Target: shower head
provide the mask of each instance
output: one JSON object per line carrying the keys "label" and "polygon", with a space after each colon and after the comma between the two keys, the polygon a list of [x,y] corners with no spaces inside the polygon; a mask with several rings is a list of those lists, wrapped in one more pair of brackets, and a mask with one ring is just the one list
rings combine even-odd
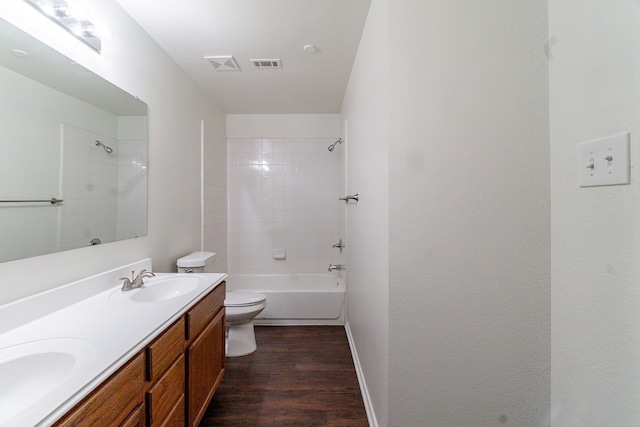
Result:
{"label": "shower head", "polygon": [[106,152],[109,154],[111,154],[113,151],[113,149],[103,144],[100,140],[96,140],[95,145],[97,146],[101,146],[104,150]]}
{"label": "shower head", "polygon": [[341,145],[344,141],[341,139],[343,138],[340,138],[332,144],[328,146],[328,151],[332,152],[335,148],[336,144],[340,143]]}

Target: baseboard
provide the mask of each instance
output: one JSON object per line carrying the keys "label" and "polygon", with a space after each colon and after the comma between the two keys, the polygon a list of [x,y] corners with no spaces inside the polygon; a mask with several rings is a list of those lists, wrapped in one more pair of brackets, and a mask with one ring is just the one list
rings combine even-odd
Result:
{"label": "baseboard", "polygon": [[337,319],[263,319],[259,319],[255,318],[253,321],[254,325],[265,326],[316,326],[320,325],[327,326],[344,326],[344,319],[341,317]]}
{"label": "baseboard", "polygon": [[369,424],[372,427],[378,427],[379,425],[377,421],[364,376],[362,370],[353,338],[348,322],[344,324],[354,364],[360,388],[366,412]]}

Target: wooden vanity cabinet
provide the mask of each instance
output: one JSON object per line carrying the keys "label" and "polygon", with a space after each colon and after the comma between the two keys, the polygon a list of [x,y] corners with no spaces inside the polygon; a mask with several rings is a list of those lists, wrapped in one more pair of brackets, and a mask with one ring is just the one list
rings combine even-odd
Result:
{"label": "wooden vanity cabinet", "polygon": [[223,282],[186,313],[186,339],[187,344],[186,353],[187,411],[187,425],[191,427],[198,426],[214,394],[222,379],[225,369],[225,316],[224,301],[226,293],[226,284]]}
{"label": "wooden vanity cabinet", "polygon": [[141,416],[143,412],[144,370],[144,359],[143,354],[139,353],[64,416],[61,420],[57,421],[54,426],[63,427],[125,426],[130,427],[135,426],[143,427]]}
{"label": "wooden vanity cabinet", "polygon": [[103,427],[152,427],[197,426],[223,377],[225,362],[225,318],[224,301],[226,293],[226,283],[222,282],[151,342],[138,354],[109,378],[53,426],[60,427]]}

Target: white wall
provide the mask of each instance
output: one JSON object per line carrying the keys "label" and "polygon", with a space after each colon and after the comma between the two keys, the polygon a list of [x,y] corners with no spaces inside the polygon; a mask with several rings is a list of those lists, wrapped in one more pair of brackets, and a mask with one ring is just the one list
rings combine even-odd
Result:
{"label": "white wall", "polygon": [[[640,140],[640,59],[639,2],[603,2],[592,0],[549,0],[550,61],[549,65],[551,152],[552,287],[551,396],[553,426],[639,426],[640,421],[640,320],[638,313],[640,302],[640,238],[639,231],[638,144]],[[631,131],[631,185],[610,187],[579,188],[577,178],[581,166],[577,161],[577,146],[580,142],[623,132]]]}
{"label": "white wall", "polygon": [[471,426],[488,425],[539,426],[549,424],[550,343],[549,168],[547,66],[544,48],[547,36],[547,9],[545,1],[415,1],[389,2],[390,125],[389,130],[390,175],[389,194],[390,222],[389,421],[391,425]]}
{"label": "white wall", "polygon": [[203,227],[203,250],[216,253],[216,259],[214,263],[207,266],[205,272],[227,272],[227,150],[225,116],[220,115],[203,122],[204,160],[203,211],[204,218]]}
{"label": "white wall", "polygon": [[359,204],[346,206],[348,235],[346,241],[347,269],[348,326],[352,336],[354,347],[368,394],[368,404],[373,425],[387,426],[388,411],[389,313],[389,169],[388,161],[389,147],[395,146],[395,138],[389,139],[388,127],[389,123],[388,8],[388,0],[373,0],[369,13],[342,107],[342,116],[346,124],[345,131],[346,142],[343,148],[347,153],[347,194],[359,193],[360,199]]}
{"label": "white wall", "polygon": [[9,301],[66,283],[148,256],[153,257],[154,269],[158,271],[175,271],[175,260],[186,253],[200,249],[201,241],[200,200],[200,122],[202,119],[223,124],[220,112],[179,68],[113,0],[92,0],[87,3],[89,12],[96,22],[109,27],[112,37],[104,40],[101,56],[92,51],[24,2],[0,2],[0,16],[39,38],[69,57],[145,101],[149,107],[149,230],[147,237],[0,264],[0,303]]}

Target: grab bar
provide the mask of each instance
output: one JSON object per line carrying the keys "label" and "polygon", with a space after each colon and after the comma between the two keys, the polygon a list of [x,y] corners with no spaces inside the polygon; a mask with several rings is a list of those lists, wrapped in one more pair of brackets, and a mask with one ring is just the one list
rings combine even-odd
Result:
{"label": "grab bar", "polygon": [[359,200],[359,196],[357,193],[354,195],[348,195],[344,197],[340,197],[339,200],[344,201],[345,201],[345,204],[349,202],[349,200],[355,200],[356,202],[356,204]]}
{"label": "grab bar", "polygon": [[58,204],[63,202],[63,199],[51,198],[52,199],[44,200],[0,200],[0,203],[49,203],[53,205]]}

